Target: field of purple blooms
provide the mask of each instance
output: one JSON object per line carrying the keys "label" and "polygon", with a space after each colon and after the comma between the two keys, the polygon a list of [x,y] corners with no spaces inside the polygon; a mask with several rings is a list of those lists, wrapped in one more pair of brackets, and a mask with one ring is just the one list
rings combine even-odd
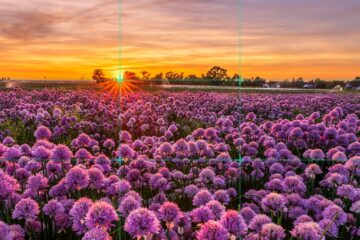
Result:
{"label": "field of purple blooms", "polygon": [[0,91],[0,240],[45,239],[82,239],[86,240],[139,239],[262,240],[278,240],[360,239],[360,188],[357,183],[360,178],[360,94],[305,94],[185,92],[136,92],[121,98],[120,103],[104,93],[94,91],[32,90]]}

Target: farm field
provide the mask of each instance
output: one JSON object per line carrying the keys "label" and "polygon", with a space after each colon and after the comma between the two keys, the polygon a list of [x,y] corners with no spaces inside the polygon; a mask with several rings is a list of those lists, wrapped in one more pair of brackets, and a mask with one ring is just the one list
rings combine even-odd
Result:
{"label": "farm field", "polygon": [[100,91],[82,89],[72,90],[56,89],[24,90],[18,88],[0,91],[0,239],[229,239],[360,239],[360,190],[358,183],[360,172],[360,94],[255,92],[175,91],[161,90],[132,92],[118,100]]}

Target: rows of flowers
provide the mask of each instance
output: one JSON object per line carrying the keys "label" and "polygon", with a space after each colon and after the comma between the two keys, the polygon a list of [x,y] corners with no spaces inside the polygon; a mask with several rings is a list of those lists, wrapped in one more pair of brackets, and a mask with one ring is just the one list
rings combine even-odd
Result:
{"label": "rows of flowers", "polygon": [[286,239],[313,240],[324,239],[360,239],[360,189],[358,182],[360,175],[360,95],[310,94],[233,94],[226,93],[162,92],[131,94],[121,100],[119,112],[118,102],[99,92],[50,90],[32,91],[15,90],[0,93],[0,239],[83,239],[87,240],[130,239],[249,239],[265,240]]}

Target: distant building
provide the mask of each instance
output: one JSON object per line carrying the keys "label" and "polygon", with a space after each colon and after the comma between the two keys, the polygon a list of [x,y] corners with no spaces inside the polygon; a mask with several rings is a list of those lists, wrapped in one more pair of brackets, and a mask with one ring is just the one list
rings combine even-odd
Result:
{"label": "distant building", "polygon": [[281,88],[281,85],[278,83],[274,83],[276,84],[271,85],[271,88]]}
{"label": "distant building", "polygon": [[336,91],[343,91],[343,87],[340,85],[338,85],[334,87],[333,90]]}
{"label": "distant building", "polygon": [[360,77],[356,77],[353,81],[348,82],[345,87],[347,89],[354,90],[358,90],[360,87]]}
{"label": "distant building", "polygon": [[307,83],[303,85],[303,88],[308,89],[310,89],[314,88],[314,85],[309,83]]}
{"label": "distant building", "polygon": [[265,83],[263,86],[263,88],[270,88],[269,84]]}

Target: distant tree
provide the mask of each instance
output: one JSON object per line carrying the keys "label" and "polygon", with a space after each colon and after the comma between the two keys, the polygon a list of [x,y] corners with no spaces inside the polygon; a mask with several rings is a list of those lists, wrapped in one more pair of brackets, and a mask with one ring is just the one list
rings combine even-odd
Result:
{"label": "distant tree", "polygon": [[262,87],[266,82],[266,80],[257,76],[253,81],[253,86],[256,87]]}
{"label": "distant tree", "polygon": [[240,78],[239,74],[235,73],[232,78],[233,80],[237,80],[240,79]]}
{"label": "distant tree", "polygon": [[222,81],[227,79],[227,70],[218,66],[214,66],[207,72],[206,77],[206,78],[210,79],[214,79]]}
{"label": "distant tree", "polygon": [[182,72],[180,73],[174,73],[173,75],[173,79],[179,80],[183,80],[184,78],[184,73]]}
{"label": "distant tree", "polygon": [[326,83],[325,81],[320,79],[321,78],[317,78],[313,80],[315,81],[314,82],[315,88],[321,89],[325,89],[326,87]]}
{"label": "distant tree", "polygon": [[163,73],[161,72],[162,73],[155,74],[153,78],[155,80],[162,80],[163,78]]}
{"label": "distant tree", "polygon": [[241,79],[239,74],[235,73],[231,79],[232,81],[231,80],[231,85],[235,85],[236,86],[241,84],[242,79]]}
{"label": "distant tree", "polygon": [[142,71],[141,73],[143,77],[144,80],[149,80],[150,79],[150,75],[152,75],[147,71]]}
{"label": "distant tree", "polygon": [[96,81],[97,82],[104,82],[106,79],[105,75],[102,69],[95,69],[92,76],[92,79]]}
{"label": "distant tree", "polygon": [[174,79],[174,73],[171,71],[165,73],[165,77],[167,80],[171,80]]}
{"label": "distant tree", "polygon": [[185,77],[185,79],[190,80],[195,80],[199,78],[194,74],[189,74],[189,75]]}
{"label": "distant tree", "polygon": [[303,87],[305,83],[303,78],[300,77],[296,79],[292,79],[291,87],[297,88],[301,88]]}
{"label": "distant tree", "polygon": [[124,71],[124,77],[123,75],[124,79],[133,80],[138,79],[138,77],[135,73],[130,71],[126,71],[125,73]]}

